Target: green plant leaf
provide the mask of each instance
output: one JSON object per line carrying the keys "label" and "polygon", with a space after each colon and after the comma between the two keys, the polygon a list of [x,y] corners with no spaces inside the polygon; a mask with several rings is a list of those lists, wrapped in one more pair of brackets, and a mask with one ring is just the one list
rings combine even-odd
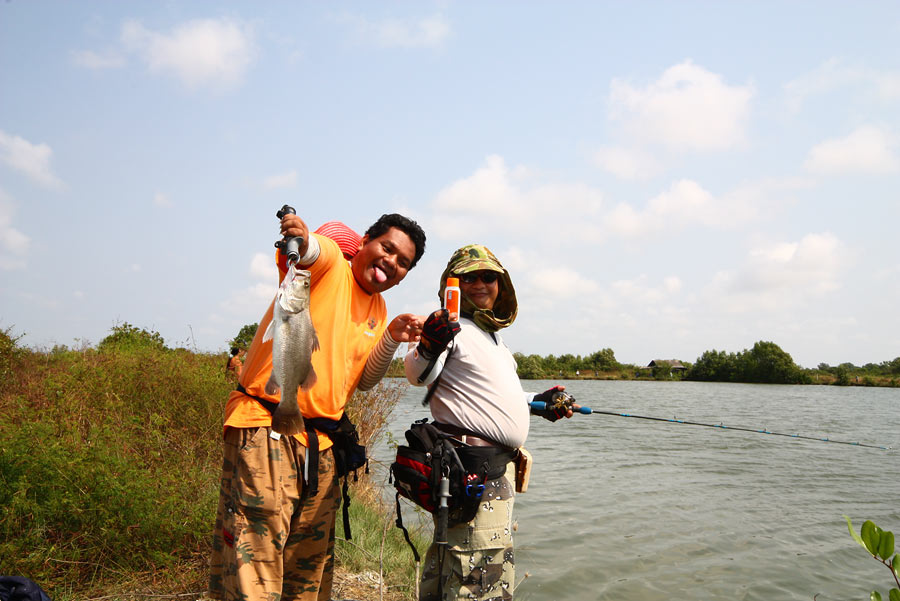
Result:
{"label": "green plant leaf", "polygon": [[874,555],[877,555],[879,547],[879,542],[881,533],[880,529],[870,520],[866,520],[861,528],[861,536],[868,551]]}
{"label": "green plant leaf", "polygon": [[854,531],[853,526],[851,520],[847,515],[843,515],[844,519],[846,520],[849,532],[851,536],[858,544],[864,548],[866,547],[864,542],[860,536]]}
{"label": "green plant leaf", "polygon": [[895,555],[891,563],[891,567],[894,574],[896,578],[900,578],[900,561],[898,561],[898,555]]}
{"label": "green plant leaf", "polygon": [[883,560],[888,560],[894,552],[894,547],[895,543],[893,531],[882,531],[879,542],[878,554]]}
{"label": "green plant leaf", "polygon": [[870,595],[870,601],[882,601],[882,597],[878,591],[873,591]]}
{"label": "green plant leaf", "polygon": [[890,590],[889,595],[889,601],[900,601],[900,589],[895,588]]}

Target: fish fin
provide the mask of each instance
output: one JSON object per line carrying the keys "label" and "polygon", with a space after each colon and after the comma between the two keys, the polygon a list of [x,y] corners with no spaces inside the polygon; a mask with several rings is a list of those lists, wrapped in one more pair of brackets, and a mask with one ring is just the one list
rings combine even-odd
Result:
{"label": "fish fin", "polygon": [[301,385],[301,389],[305,391],[310,389],[317,381],[317,376],[315,371],[312,365],[310,365],[310,368],[306,378]]}
{"label": "fish fin", "polygon": [[277,380],[276,374],[274,369],[273,369],[267,382],[264,389],[265,393],[269,395],[274,395],[280,391],[280,387]]}
{"label": "fish fin", "polygon": [[264,343],[268,341],[273,339],[274,333],[274,320],[270,321],[264,333],[262,341]]}
{"label": "fish fin", "polygon": [[312,342],[313,340],[312,350],[313,352],[319,350],[320,348],[319,342],[318,339],[317,334],[314,328],[312,330]]}
{"label": "fish fin", "polygon": [[272,424],[272,429],[277,432],[283,435],[291,435],[301,433],[304,429],[304,421],[302,415],[299,411],[293,412],[282,411],[284,405],[280,404],[273,415]]}

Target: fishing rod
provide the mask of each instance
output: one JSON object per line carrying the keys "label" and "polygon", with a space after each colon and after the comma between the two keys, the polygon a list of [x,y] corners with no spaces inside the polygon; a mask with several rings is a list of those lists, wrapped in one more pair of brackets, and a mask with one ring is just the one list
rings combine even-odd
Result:
{"label": "fishing rod", "polygon": [[770,431],[766,429],[749,428],[684,420],[673,417],[672,419],[639,415],[609,411],[597,410],[583,406],[576,408],[572,406],[575,401],[574,397],[562,391],[557,391],[551,398],[550,402],[535,401],[530,403],[531,408],[535,410],[543,410],[549,408],[560,408],[564,406],[576,413],[587,415],[599,414],[664,422],[699,426],[788,437],[792,438],[810,440],[885,450],[889,450],[893,447],[867,444],[858,442],[837,440],[833,439]]}

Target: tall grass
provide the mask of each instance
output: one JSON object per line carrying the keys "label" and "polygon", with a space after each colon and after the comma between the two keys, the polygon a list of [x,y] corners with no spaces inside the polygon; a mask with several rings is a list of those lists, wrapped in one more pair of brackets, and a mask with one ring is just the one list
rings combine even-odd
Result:
{"label": "tall grass", "polygon": [[[224,402],[235,384],[224,376],[225,355],[167,349],[159,340],[130,337],[101,344],[98,349],[35,351],[19,347],[8,330],[0,332],[0,573],[24,575],[38,582],[55,598],[72,598],[156,583],[170,593],[172,587],[190,586],[192,591],[203,590],[218,493],[222,447],[222,419]],[[351,410],[365,441],[375,441],[400,391],[382,387],[372,394],[355,396]],[[360,535],[367,526],[353,528]]]}

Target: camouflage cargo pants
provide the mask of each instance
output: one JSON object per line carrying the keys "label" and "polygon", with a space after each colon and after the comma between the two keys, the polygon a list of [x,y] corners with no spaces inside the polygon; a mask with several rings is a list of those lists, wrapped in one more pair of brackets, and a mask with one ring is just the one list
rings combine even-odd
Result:
{"label": "camouflage cargo pants", "polygon": [[254,428],[227,428],[225,436],[223,471],[210,567],[210,597],[227,601],[329,600],[332,586],[335,513],[340,499],[331,448],[319,454],[318,494],[311,498],[303,496],[303,468],[306,449],[292,437],[282,437],[277,440],[270,437],[271,427]]}
{"label": "camouflage cargo pants", "polygon": [[[512,515],[514,500],[515,463],[510,463],[504,476],[487,482],[478,512],[471,522],[457,525],[448,529],[448,545],[441,562],[439,547],[432,544],[426,555],[420,589],[420,600],[425,601],[503,601],[512,600],[515,578],[512,533]],[[442,595],[438,594],[440,580],[442,585]]]}

